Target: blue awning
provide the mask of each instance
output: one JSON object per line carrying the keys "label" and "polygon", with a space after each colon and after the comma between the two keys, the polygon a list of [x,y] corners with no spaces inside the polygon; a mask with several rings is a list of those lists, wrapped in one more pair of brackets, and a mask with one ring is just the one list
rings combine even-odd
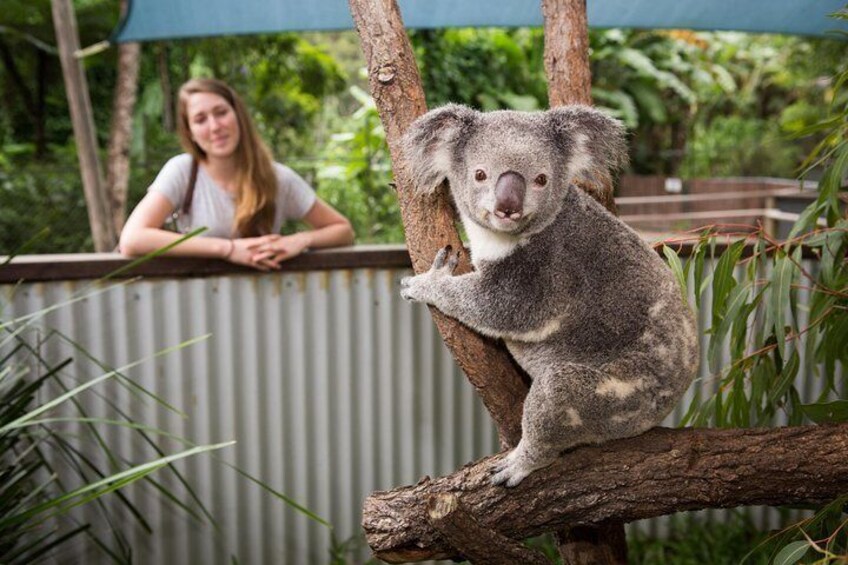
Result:
{"label": "blue awning", "polygon": [[[351,29],[353,25],[347,0],[131,0],[127,16],[117,30],[113,39],[119,42],[278,32]],[[589,27],[608,27],[666,29],[723,30],[840,37],[833,30],[848,32],[848,23],[827,16],[846,7],[846,0],[587,0]],[[398,0],[407,28],[542,26],[541,0]]]}

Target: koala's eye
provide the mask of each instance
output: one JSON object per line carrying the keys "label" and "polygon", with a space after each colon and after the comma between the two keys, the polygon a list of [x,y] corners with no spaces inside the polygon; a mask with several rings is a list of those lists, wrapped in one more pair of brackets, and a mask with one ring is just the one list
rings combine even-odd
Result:
{"label": "koala's eye", "polygon": [[479,181],[483,181],[486,180],[487,176],[485,172],[481,169],[477,169],[475,172],[475,180]]}
{"label": "koala's eye", "polygon": [[544,174],[540,174],[535,178],[534,182],[539,186],[544,186],[547,184],[548,180],[546,175]]}

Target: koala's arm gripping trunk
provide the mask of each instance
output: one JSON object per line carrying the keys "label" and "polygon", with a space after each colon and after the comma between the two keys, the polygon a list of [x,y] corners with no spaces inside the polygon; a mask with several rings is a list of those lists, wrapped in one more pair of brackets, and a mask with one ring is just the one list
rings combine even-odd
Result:
{"label": "koala's arm gripping trunk", "polygon": [[[544,339],[558,328],[560,320],[554,317],[554,312],[544,312],[551,303],[528,295],[526,289],[502,280],[486,280],[480,271],[457,276],[430,277],[426,284],[426,302],[434,306],[443,313],[487,336],[498,339],[508,339],[533,342]],[[492,295],[497,296],[496,300],[491,299]]]}

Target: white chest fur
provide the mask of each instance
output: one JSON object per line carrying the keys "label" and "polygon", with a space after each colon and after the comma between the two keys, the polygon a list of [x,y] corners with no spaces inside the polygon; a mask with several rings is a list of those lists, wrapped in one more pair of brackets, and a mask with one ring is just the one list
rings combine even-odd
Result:
{"label": "white chest fur", "polygon": [[478,269],[480,261],[494,261],[510,255],[521,242],[521,240],[508,234],[497,233],[483,228],[463,215],[462,219],[469,241],[472,264]]}

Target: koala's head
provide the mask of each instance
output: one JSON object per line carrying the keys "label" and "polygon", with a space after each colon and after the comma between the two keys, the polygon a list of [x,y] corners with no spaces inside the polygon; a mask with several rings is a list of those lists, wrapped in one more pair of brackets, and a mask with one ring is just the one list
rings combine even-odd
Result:
{"label": "koala's head", "polygon": [[404,148],[416,191],[423,194],[432,193],[447,178],[455,202],[461,214],[487,229],[516,234],[535,231],[547,225],[559,212],[569,185],[574,182],[604,183],[611,188],[613,174],[627,163],[623,126],[617,121],[596,110],[583,106],[566,106],[543,112],[501,111],[482,113],[464,106],[451,104],[431,111],[416,120],[404,136]]}

